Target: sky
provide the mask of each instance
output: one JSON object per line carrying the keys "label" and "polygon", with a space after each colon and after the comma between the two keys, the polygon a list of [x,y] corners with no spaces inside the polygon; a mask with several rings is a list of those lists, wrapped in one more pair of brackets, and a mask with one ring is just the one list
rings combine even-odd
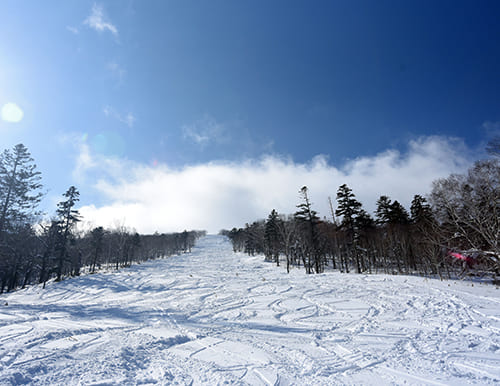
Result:
{"label": "sky", "polygon": [[447,1],[425,2],[395,1],[105,1],[65,0],[33,1],[0,0],[0,151],[22,143],[28,147],[41,173],[46,195],[41,205],[47,217],[53,216],[63,193],[73,184],[80,192],[79,208],[88,226],[128,226],[142,233],[202,229],[215,232],[266,217],[273,208],[284,214],[293,213],[300,202],[299,189],[307,185],[314,207],[322,217],[330,218],[328,196],[335,200],[337,188],[346,182],[367,210],[373,213],[377,198],[384,194],[408,206],[414,194],[428,194],[435,179],[466,171],[475,160],[484,158],[485,143],[500,132],[500,3],[496,1]]}

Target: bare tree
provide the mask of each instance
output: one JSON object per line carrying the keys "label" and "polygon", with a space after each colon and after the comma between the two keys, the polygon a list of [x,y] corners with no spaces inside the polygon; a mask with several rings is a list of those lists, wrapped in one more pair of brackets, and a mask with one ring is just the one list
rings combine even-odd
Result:
{"label": "bare tree", "polygon": [[277,224],[277,231],[281,246],[287,262],[287,271],[289,274],[291,265],[297,263],[296,254],[296,246],[298,234],[298,230],[297,221],[292,217],[287,219],[283,217],[281,219]]}
{"label": "bare tree", "polygon": [[500,157],[500,136],[496,136],[488,142],[486,149],[488,153],[494,156],[499,157]]}
{"label": "bare tree", "polygon": [[[435,182],[430,198],[434,211],[444,230],[448,230],[445,242],[449,245],[462,249],[487,250],[492,251],[496,256],[500,256],[500,159],[495,159],[476,162],[466,175],[453,175]],[[500,262],[496,261],[499,269]]]}

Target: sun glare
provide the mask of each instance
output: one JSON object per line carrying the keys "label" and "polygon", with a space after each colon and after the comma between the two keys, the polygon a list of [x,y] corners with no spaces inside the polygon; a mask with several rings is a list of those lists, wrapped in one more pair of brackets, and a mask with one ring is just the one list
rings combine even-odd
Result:
{"label": "sun glare", "polygon": [[4,104],[1,110],[1,117],[4,121],[16,123],[21,121],[24,115],[23,111],[22,110],[19,106],[14,103],[8,103]]}

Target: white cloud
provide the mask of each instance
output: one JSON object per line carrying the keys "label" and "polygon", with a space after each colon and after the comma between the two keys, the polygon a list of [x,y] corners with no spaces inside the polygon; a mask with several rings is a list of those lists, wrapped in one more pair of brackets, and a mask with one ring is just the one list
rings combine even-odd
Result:
{"label": "white cloud", "polygon": [[[414,194],[428,194],[433,180],[456,172],[462,172],[472,163],[464,144],[458,140],[440,137],[427,137],[410,142],[407,152],[402,154],[395,150],[389,150],[371,157],[360,157],[337,167],[330,165],[326,157],[321,155],[304,164],[294,162],[290,159],[274,156],[267,156],[260,159],[241,162],[214,162],[175,169],[162,165],[155,167],[128,163],[120,167],[119,160],[102,160],[94,163],[84,161],[80,164],[113,171],[113,176],[102,177],[94,187],[110,204],[101,207],[85,206],[80,209],[85,219],[104,226],[111,226],[118,220],[144,233],[158,231],[163,232],[187,229],[204,229],[214,233],[221,229],[243,226],[247,222],[266,217],[273,208],[284,214],[294,213],[300,200],[298,191],[304,185],[308,186],[313,205],[320,215],[329,217],[328,196],[335,202],[336,192],[341,184],[347,183],[369,212],[373,212],[377,198],[384,193],[408,206]],[[109,162],[116,162],[112,167]]]}
{"label": "white cloud", "polygon": [[493,135],[498,134],[500,131],[500,121],[493,122],[491,121],[485,121],[482,126],[486,131],[488,134]]}
{"label": "white cloud", "polygon": [[55,139],[62,146],[71,147],[76,155],[72,172],[72,177],[78,185],[83,185],[98,178],[105,176],[108,181],[122,179],[127,177],[127,171],[132,167],[129,162],[114,155],[113,156],[100,154],[93,151],[101,139],[108,136],[111,142],[120,142],[119,134],[113,135],[113,132],[104,132],[95,136],[91,139],[88,134],[84,134],[73,132],[68,133],[59,133]]}
{"label": "white cloud", "polygon": [[183,135],[184,139],[191,141],[203,147],[211,143],[216,143],[220,144],[229,142],[229,135],[224,125],[218,122],[212,117],[206,114],[203,118],[191,124],[182,126]]}
{"label": "white cloud", "polygon": [[108,20],[104,14],[103,7],[95,3],[92,8],[91,13],[84,21],[83,23],[93,29],[99,32],[102,32],[107,30],[112,33],[116,37],[118,37],[118,30],[116,26]]}
{"label": "white cloud", "polygon": [[97,166],[95,158],[91,153],[90,148],[86,142],[87,138],[87,134],[81,135],[77,133],[59,133],[54,139],[62,146],[70,146],[74,149],[76,154],[75,165],[72,172],[72,176],[79,184],[84,182],[88,171]]}
{"label": "white cloud", "polygon": [[91,168],[96,166],[94,160],[91,156],[89,146],[85,143],[80,143],[80,151],[77,158],[75,167],[74,172],[74,176],[78,181],[82,178],[87,170]]}
{"label": "white cloud", "polygon": [[66,26],[66,29],[72,33],[76,35],[79,34],[79,29],[77,27],[71,26]]}
{"label": "white cloud", "polygon": [[[181,127],[184,140],[195,145],[197,149],[202,151],[210,147],[216,147],[220,150],[224,149],[229,154],[237,154],[241,156],[251,157],[256,154],[264,154],[273,152],[274,140],[264,136],[254,137],[252,132],[242,125],[242,121],[234,120],[222,122],[207,114],[206,114],[201,118],[189,124],[185,124]],[[235,132],[239,132],[237,136],[231,134]]]}
{"label": "white cloud", "polygon": [[118,85],[122,83],[127,73],[127,71],[115,61],[112,61],[107,63],[106,68],[110,71],[112,75],[118,82]]}
{"label": "white cloud", "polygon": [[19,122],[23,119],[24,113],[23,111],[17,104],[13,103],[7,103],[3,105],[3,106],[0,113],[1,119],[5,121],[15,123]]}
{"label": "white cloud", "polygon": [[123,117],[121,117],[121,121],[126,124],[130,127],[133,127],[133,125],[136,120],[135,116],[133,114],[129,112]]}
{"label": "white cloud", "polygon": [[124,115],[122,115],[115,110],[115,109],[110,106],[105,106],[103,109],[103,113],[108,117],[112,117],[132,128],[136,120],[135,116],[130,112],[129,112]]}

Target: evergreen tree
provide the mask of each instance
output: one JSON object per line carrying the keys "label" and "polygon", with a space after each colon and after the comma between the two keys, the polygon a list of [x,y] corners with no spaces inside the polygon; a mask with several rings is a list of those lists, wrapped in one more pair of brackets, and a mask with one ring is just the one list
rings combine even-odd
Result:
{"label": "evergreen tree", "polygon": [[389,222],[390,220],[391,205],[391,201],[389,197],[385,195],[382,195],[377,201],[376,203],[377,207],[375,212],[377,225],[378,224],[384,224]]}
{"label": "evergreen tree", "polygon": [[261,221],[254,221],[251,225],[247,224],[244,231],[246,235],[245,244],[245,252],[252,255],[264,252],[264,235],[265,223],[262,219]]}
{"label": "evergreen tree", "polygon": [[268,217],[265,226],[264,236],[265,246],[265,251],[266,259],[272,260],[273,258],[276,263],[278,267],[279,265],[280,241],[279,236],[279,227],[280,219],[275,209],[274,208]]}
{"label": "evergreen tree", "polygon": [[312,209],[312,205],[308,196],[308,189],[305,185],[300,191],[304,203],[297,205],[298,210],[294,216],[302,229],[302,238],[304,245],[304,249],[307,254],[307,262],[303,261],[307,272],[311,274],[313,265],[314,265],[317,274],[318,273],[322,272],[323,268],[321,262],[319,243],[319,236],[317,226],[320,221],[319,217],[317,216],[317,212]]}
{"label": "evergreen tree", "polygon": [[361,208],[362,204],[355,199],[355,195],[353,194],[351,189],[345,184],[344,184],[339,187],[337,194],[338,209],[335,212],[336,216],[342,216],[341,227],[349,231],[354,231],[355,225],[355,219],[359,212]]}
{"label": "evergreen tree", "polygon": [[[356,220],[362,210],[362,204],[354,198],[355,196],[350,188],[345,183],[339,187],[337,194],[338,207],[336,211],[336,216],[343,216],[340,228],[344,230],[348,247],[350,247],[348,253],[354,256],[354,257],[358,274],[362,272],[361,262],[357,247],[359,231],[357,228]],[[367,216],[365,215],[363,214],[363,218]],[[344,264],[347,268],[347,263]]]}
{"label": "evergreen tree", "polygon": [[356,229],[360,231],[364,231],[369,230],[375,227],[375,222],[368,212],[367,213],[364,209],[360,209],[355,219],[355,225]]}
{"label": "evergreen tree", "polygon": [[410,218],[405,208],[397,201],[392,202],[388,196],[382,195],[377,201],[376,217],[378,224],[405,224],[409,222]]}
{"label": "evergreen tree", "polygon": [[404,207],[397,201],[394,201],[390,206],[389,218],[389,222],[393,224],[405,224],[409,223],[410,218],[408,213]]}
{"label": "evergreen tree", "polygon": [[92,251],[91,268],[91,273],[95,272],[96,266],[98,262],[99,256],[101,254],[103,246],[105,232],[103,227],[101,226],[93,229],[90,234],[90,239]]}
{"label": "evergreen tree", "polygon": [[59,252],[56,269],[56,280],[60,281],[62,277],[64,263],[67,258],[68,246],[71,236],[71,232],[74,227],[80,220],[80,216],[78,210],[73,209],[75,204],[79,201],[79,191],[73,186],[72,186],[62,195],[68,199],[57,204],[58,208],[56,213],[57,213],[59,220],[58,219],[59,235],[60,241],[58,246]]}
{"label": "evergreen tree", "polygon": [[19,144],[14,147],[12,151],[6,149],[0,156],[0,241],[3,240],[4,232],[10,227],[32,221],[32,217],[38,214],[35,210],[41,199],[43,194],[39,191],[42,186],[40,183],[41,177],[27,148],[23,144]]}
{"label": "evergreen tree", "polygon": [[[136,251],[137,251],[141,244],[140,235],[136,232],[133,234],[127,234],[124,251],[124,266],[130,266],[135,258]],[[177,247],[183,252],[187,252],[189,245],[189,232],[185,231],[179,235],[182,241],[180,246]]]}
{"label": "evergreen tree", "polygon": [[426,199],[420,195],[415,195],[411,203],[410,211],[411,215],[411,221],[416,224],[427,222],[432,219],[432,213],[431,208]]}
{"label": "evergreen tree", "polygon": [[26,284],[34,268],[35,252],[29,248],[34,245],[32,241],[36,238],[32,229],[31,224],[37,214],[36,208],[42,197],[40,179],[40,172],[36,171],[36,166],[27,149],[24,145],[18,144],[11,150],[5,150],[0,155],[0,294],[6,286],[8,290],[14,289],[19,283]]}

